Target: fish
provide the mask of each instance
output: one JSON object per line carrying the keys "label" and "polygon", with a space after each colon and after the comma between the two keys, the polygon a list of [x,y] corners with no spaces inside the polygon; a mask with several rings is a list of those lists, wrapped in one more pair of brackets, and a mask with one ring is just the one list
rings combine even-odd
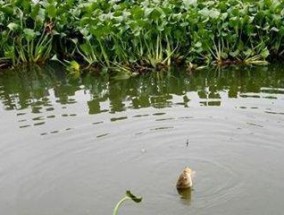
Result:
{"label": "fish", "polygon": [[179,177],[177,182],[176,187],[178,189],[185,189],[192,188],[193,184],[192,178],[195,173],[195,171],[194,171],[188,167],[186,167],[182,172]]}

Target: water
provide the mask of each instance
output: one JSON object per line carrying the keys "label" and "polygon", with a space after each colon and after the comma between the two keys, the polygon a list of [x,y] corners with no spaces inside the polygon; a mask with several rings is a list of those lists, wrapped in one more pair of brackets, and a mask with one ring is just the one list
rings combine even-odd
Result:
{"label": "water", "polygon": [[[94,75],[86,75],[79,80],[66,75],[62,67],[48,66],[44,69],[34,68],[9,71],[0,74],[0,214],[11,215],[96,215],[111,214],[115,205],[128,189],[138,196],[143,196],[143,203],[126,202],[120,210],[120,214],[161,214],[165,215],[180,214],[224,214],[228,215],[251,214],[282,214],[284,193],[284,142],[284,69],[277,65],[273,65],[266,67],[246,67],[205,71],[189,74],[179,71],[168,74],[153,74],[120,81]],[[181,196],[174,187],[180,173],[185,166],[189,166],[197,172],[194,181],[194,190]]]}

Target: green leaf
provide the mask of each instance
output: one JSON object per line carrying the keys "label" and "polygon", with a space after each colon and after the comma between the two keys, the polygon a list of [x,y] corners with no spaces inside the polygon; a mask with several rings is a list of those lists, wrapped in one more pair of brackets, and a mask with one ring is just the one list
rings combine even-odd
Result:
{"label": "green leaf", "polygon": [[215,9],[216,10],[211,10],[210,13],[210,17],[214,19],[218,18],[220,16],[220,12],[219,11]]}
{"label": "green leaf", "polygon": [[238,51],[240,50],[236,50],[236,51],[233,52],[233,51],[229,53],[230,56],[235,58],[236,57],[238,56],[240,52]]}
{"label": "green leaf", "polygon": [[7,27],[12,31],[15,31],[19,29],[20,27],[18,24],[14,23],[9,23]]}
{"label": "green leaf", "polygon": [[246,57],[250,57],[251,56],[253,52],[252,49],[248,49],[244,51],[243,52],[245,56]]}
{"label": "green leaf", "polygon": [[23,30],[25,38],[29,41],[33,40],[36,36],[38,34],[32,29],[26,28]]}
{"label": "green leaf", "polygon": [[69,64],[67,68],[68,72],[69,71],[79,72],[80,70],[80,65],[78,63],[78,61],[77,63],[74,59],[73,61],[69,62]]}
{"label": "green leaf", "polygon": [[126,190],[126,196],[130,197],[134,202],[138,203],[142,201],[142,197],[138,197],[133,194],[128,190],[127,192]]}
{"label": "green leaf", "polygon": [[51,5],[48,5],[46,9],[47,13],[50,18],[55,18],[57,14],[57,10],[55,6],[56,5],[49,4]]}
{"label": "green leaf", "polygon": [[216,9],[209,10],[208,8],[204,8],[198,12],[205,17],[209,17],[215,19],[219,17],[220,16],[220,12]]}
{"label": "green leaf", "polygon": [[202,45],[202,43],[200,42],[198,42],[193,45],[197,48],[200,48]]}
{"label": "green leaf", "polygon": [[275,27],[273,27],[269,30],[276,32],[279,32],[279,29]]}
{"label": "green leaf", "polygon": [[194,6],[197,4],[197,0],[183,0],[183,3],[186,8],[189,8],[191,5]]}
{"label": "green leaf", "polygon": [[0,11],[7,15],[8,16],[12,16],[14,11],[13,12],[13,8],[9,5],[3,5],[3,7],[0,3]]}
{"label": "green leaf", "polygon": [[92,52],[92,47],[88,44],[90,43],[85,43],[79,46],[82,51],[86,54],[91,54]]}
{"label": "green leaf", "polygon": [[30,15],[32,19],[33,17],[34,21],[39,13],[40,9],[40,5],[38,4],[36,4],[36,5],[32,7],[32,10],[30,14]]}
{"label": "green leaf", "polygon": [[228,54],[224,52],[221,52],[221,55],[222,59],[227,59],[228,58]]}
{"label": "green leaf", "polygon": [[264,50],[262,50],[260,54],[263,59],[266,59],[269,55],[270,53],[268,49],[267,50],[267,46]]}

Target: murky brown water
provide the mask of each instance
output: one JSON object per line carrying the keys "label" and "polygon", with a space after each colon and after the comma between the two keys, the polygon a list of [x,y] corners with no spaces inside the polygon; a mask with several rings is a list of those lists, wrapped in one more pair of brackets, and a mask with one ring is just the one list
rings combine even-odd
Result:
{"label": "murky brown water", "polygon": [[[160,214],[165,215],[180,214],[218,215],[261,214],[282,214],[284,210],[283,204],[284,194],[284,71],[278,64],[266,67],[254,68],[236,68],[219,71],[215,70],[199,72],[189,76],[180,70],[169,74],[153,74],[122,81],[117,81],[104,77],[88,76],[75,80],[65,74],[64,69],[56,67],[21,69],[0,74],[0,214],[11,215],[98,215],[111,214],[115,205],[129,188],[136,195],[144,196],[141,204],[128,202],[120,209],[120,214]],[[179,195],[175,188],[177,178],[184,166],[189,166],[196,171],[193,192],[183,197]]]}

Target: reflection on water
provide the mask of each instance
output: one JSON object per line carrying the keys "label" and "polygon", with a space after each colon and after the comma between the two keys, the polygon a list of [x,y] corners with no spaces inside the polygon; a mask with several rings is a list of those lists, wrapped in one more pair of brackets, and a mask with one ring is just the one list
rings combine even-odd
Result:
{"label": "reflection on water", "polygon": [[192,198],[192,189],[185,189],[181,190],[177,189],[177,191],[180,196],[181,202],[186,205],[189,205],[190,206]]}
{"label": "reflection on water", "polygon": [[[165,215],[180,214],[282,214],[283,210],[284,171],[283,166],[284,140],[284,70],[278,65],[263,67],[243,67],[218,70],[197,71],[191,75],[178,70],[167,73],[154,73],[119,81],[107,76],[98,76],[87,73],[78,79],[72,79],[59,65],[49,65],[42,69],[38,67],[22,68],[0,73],[0,119],[2,124],[0,131],[0,214],[11,215],[66,215],[111,214],[113,207],[125,191],[129,189],[145,198],[141,205],[129,204],[121,208],[121,214],[161,214]],[[197,173],[192,191],[177,193],[175,183],[180,169],[190,165]]]}
{"label": "reflection on water", "polygon": [[[72,77],[67,76],[63,68],[48,66],[43,69],[35,66],[27,68],[21,68],[9,72],[5,72],[0,75],[0,100],[5,110],[18,110],[17,115],[19,118],[20,127],[35,126],[43,125],[46,120],[58,117],[76,117],[77,113],[65,113],[63,109],[67,109],[68,105],[84,101],[87,108],[88,114],[97,114],[105,112],[113,113],[122,112],[128,109],[140,109],[148,107],[161,108],[176,106],[190,107],[191,106],[220,106],[228,99],[246,98],[251,99],[257,98],[270,99],[272,103],[284,94],[284,73],[279,67],[275,66],[255,68],[244,68],[197,72],[193,75],[189,75],[183,72],[175,71],[168,74],[157,74],[155,73],[123,81],[115,81],[106,76],[102,77],[91,75],[86,75],[79,79],[72,79]],[[28,112],[39,115],[34,117],[28,122],[24,117]],[[123,120],[128,118],[125,116],[111,118],[111,121]],[[266,113],[279,114],[284,114],[282,111],[275,111],[265,110]],[[253,108],[257,109],[259,107],[251,106],[240,106],[235,108]],[[60,114],[52,114],[58,111],[60,107]],[[45,113],[44,116],[39,114]]]}

